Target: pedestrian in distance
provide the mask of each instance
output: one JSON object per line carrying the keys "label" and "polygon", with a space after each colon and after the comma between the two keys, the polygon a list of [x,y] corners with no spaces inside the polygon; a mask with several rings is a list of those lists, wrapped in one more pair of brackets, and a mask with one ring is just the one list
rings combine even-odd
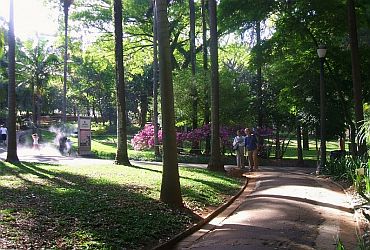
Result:
{"label": "pedestrian in distance", "polygon": [[244,167],[244,153],[245,139],[243,135],[242,137],[242,132],[239,130],[237,130],[237,134],[234,139],[233,142],[233,150],[235,150],[236,154],[237,167],[241,169],[245,168]]}
{"label": "pedestrian in distance", "polygon": [[246,136],[245,137],[245,148],[247,152],[249,167],[250,171],[257,171],[258,169],[258,146],[257,148],[258,143],[256,135],[252,132],[250,128],[246,128],[245,131]]}
{"label": "pedestrian in distance", "polygon": [[68,137],[66,140],[66,152],[68,155],[69,157],[71,155],[72,149],[72,142]]}
{"label": "pedestrian in distance", "polygon": [[37,133],[33,133],[35,134],[32,134],[33,144],[33,149],[35,150],[39,150],[39,137]]}
{"label": "pedestrian in distance", "polygon": [[1,143],[4,145],[6,145],[7,135],[7,129],[3,124],[0,126],[1,138]]}
{"label": "pedestrian in distance", "polygon": [[66,153],[67,145],[67,137],[62,135],[59,139],[59,150],[61,155],[64,155]]}

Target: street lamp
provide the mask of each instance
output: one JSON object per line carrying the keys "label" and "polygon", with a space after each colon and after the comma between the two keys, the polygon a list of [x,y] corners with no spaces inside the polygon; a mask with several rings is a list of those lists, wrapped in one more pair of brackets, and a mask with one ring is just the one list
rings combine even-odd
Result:
{"label": "street lamp", "polygon": [[326,138],[325,133],[326,129],[325,122],[326,118],[325,109],[325,96],[326,94],[324,80],[324,66],[326,51],[327,51],[325,46],[323,45],[319,45],[318,49],[317,47],[317,51],[320,61],[320,163],[317,171],[319,174],[324,167],[325,167],[326,161]]}
{"label": "street lamp", "polygon": [[67,105],[66,97],[67,89],[67,75],[68,67],[67,63],[68,57],[68,14],[69,8],[75,0],[60,0],[60,1],[63,6],[64,14],[64,20],[65,24],[64,31],[64,64],[63,85],[63,101],[62,106],[63,104],[62,110],[63,114],[62,115],[62,120],[64,123],[67,121],[66,117]]}

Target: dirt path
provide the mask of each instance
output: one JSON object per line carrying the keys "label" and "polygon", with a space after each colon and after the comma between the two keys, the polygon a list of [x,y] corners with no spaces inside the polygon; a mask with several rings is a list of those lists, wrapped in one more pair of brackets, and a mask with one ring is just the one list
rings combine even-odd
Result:
{"label": "dirt path", "polygon": [[309,174],[313,169],[263,167],[262,171],[249,175],[251,182],[247,189],[230,207],[204,227],[178,244],[176,249],[286,249],[335,249],[338,237],[344,244],[346,249],[355,249],[357,244],[355,220],[347,197],[338,186],[327,180],[318,178]]}

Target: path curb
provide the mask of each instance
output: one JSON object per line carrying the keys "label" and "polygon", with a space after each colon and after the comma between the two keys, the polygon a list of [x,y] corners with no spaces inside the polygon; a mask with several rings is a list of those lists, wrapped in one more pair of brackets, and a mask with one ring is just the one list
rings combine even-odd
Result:
{"label": "path curb", "polygon": [[243,187],[240,189],[238,193],[225,203],[219,207],[205,218],[201,220],[197,223],[191,227],[184,231],[176,235],[172,238],[164,243],[156,246],[151,249],[155,250],[170,249],[170,248],[175,246],[178,242],[197,231],[202,228],[205,224],[209,223],[211,220],[215,218],[230,206],[244,191],[248,185],[250,180],[251,179],[245,176],[246,180]]}
{"label": "path curb", "polygon": [[353,213],[355,221],[356,221],[356,234],[360,236],[362,236],[363,233],[360,224],[360,217],[358,209],[356,209],[351,199],[351,196],[342,185],[336,182],[330,178],[328,180],[335,185],[341,189],[345,194],[347,198],[349,205],[350,203],[350,207],[351,213]]}

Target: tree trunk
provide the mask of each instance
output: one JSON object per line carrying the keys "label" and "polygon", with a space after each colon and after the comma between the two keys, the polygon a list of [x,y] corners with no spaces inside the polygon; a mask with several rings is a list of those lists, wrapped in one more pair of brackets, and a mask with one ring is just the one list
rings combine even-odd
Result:
{"label": "tree trunk", "polygon": [[[204,93],[205,91],[204,99],[205,97],[204,106],[204,122],[206,125],[210,124],[210,115],[209,98],[210,88],[208,78],[208,61],[207,40],[207,18],[206,13],[207,7],[205,1],[207,0],[203,0],[201,1],[202,7],[202,29],[203,33],[202,37],[203,49],[203,56],[204,86]],[[209,135],[206,137],[205,154],[205,155],[209,155],[211,146],[210,139]]]}
{"label": "tree trunk", "polygon": [[37,119],[37,107],[36,102],[37,104],[36,97],[37,99],[35,91],[35,85],[33,80],[31,80],[31,87],[30,85],[31,89],[32,103],[32,122],[35,126]]}
{"label": "tree trunk", "polygon": [[308,130],[306,126],[303,126],[302,133],[303,137],[302,135],[303,143],[303,149],[305,150],[309,150],[309,134]]}
{"label": "tree trunk", "polygon": [[355,130],[356,132],[356,127],[354,123],[351,123],[350,126],[350,142],[351,140],[350,146],[350,150],[351,154],[353,157],[357,156],[357,150],[356,135]]}
{"label": "tree trunk", "polygon": [[346,149],[345,150],[345,145],[346,133],[344,132],[340,135],[339,142],[339,146],[341,151],[345,151]]}
{"label": "tree trunk", "polygon": [[[37,85],[36,94],[36,118],[35,125],[37,129],[40,127],[41,113],[42,99],[40,87],[42,85],[40,84]],[[39,140],[41,137],[41,135],[39,135]]]}
{"label": "tree trunk", "polygon": [[220,130],[219,117],[219,75],[218,68],[219,70],[218,61],[218,45],[217,22],[217,5],[216,0],[208,0],[209,7],[210,25],[210,45],[211,67],[211,156],[210,160],[208,164],[208,169],[215,171],[225,171],[223,161],[222,163],[220,148]]}
{"label": "tree trunk", "polygon": [[140,123],[140,127],[143,129],[147,121],[148,105],[148,96],[143,94],[140,97],[140,115],[139,119]]}
{"label": "tree trunk", "polygon": [[159,143],[158,133],[159,129],[158,118],[158,43],[157,28],[157,24],[156,7],[155,0],[153,0],[153,116],[154,138],[154,149],[155,155],[156,157],[160,157]]}
{"label": "tree trunk", "polygon": [[256,21],[256,31],[257,45],[256,43],[257,49],[257,109],[258,115],[257,113],[258,119],[257,117],[258,121],[257,122],[259,127],[262,127],[263,123],[263,116],[262,89],[262,65],[261,37],[261,30],[260,21]]}
{"label": "tree trunk", "polygon": [[275,148],[275,159],[280,159],[281,154],[280,137],[280,133],[279,129],[281,128],[277,127],[276,130]]}
{"label": "tree trunk", "polygon": [[167,0],[156,0],[156,7],[158,22],[158,27],[159,61],[159,73],[161,96],[162,124],[163,152],[163,169],[160,200],[172,206],[179,207],[183,207],[179,176],[177,153],[175,123],[174,100],[172,74],[170,45],[169,38],[169,23],[167,17]]}
{"label": "tree trunk", "polygon": [[302,133],[300,124],[297,124],[297,131],[296,129],[297,135],[297,150],[298,162],[298,166],[303,166],[304,164],[303,156],[302,143],[302,138],[301,133]]}
{"label": "tree trunk", "polygon": [[122,0],[114,0],[114,21],[115,43],[115,55],[116,77],[117,113],[117,150],[116,154],[115,163],[121,165],[131,165],[128,157],[127,146],[126,120],[125,101],[125,89],[124,78],[123,55],[123,43],[122,39],[123,35],[122,24]]}
{"label": "tree trunk", "polygon": [[[362,97],[362,89],[360,69],[360,56],[358,46],[358,41],[356,20],[355,5],[354,0],[347,0],[348,10],[348,14],[349,32],[351,52],[352,70],[353,89],[354,97],[355,111],[356,133],[358,133],[359,129],[362,125],[364,120],[363,108]],[[366,143],[365,139],[364,141],[357,141],[358,147],[358,154],[363,155],[367,152]]]}
{"label": "tree trunk", "polygon": [[67,63],[68,57],[68,16],[69,6],[64,0],[64,20],[65,24],[64,31],[64,65],[63,84],[63,101],[62,106],[63,104],[62,111],[62,122],[66,122],[67,103],[66,99],[67,87],[67,75],[68,67]]}
{"label": "tree trunk", "polygon": [[98,118],[96,114],[95,102],[93,102],[92,108],[92,112],[95,124],[96,123],[97,125],[98,121]]}
{"label": "tree trunk", "polygon": [[[190,96],[192,97],[192,128],[193,130],[197,128],[198,126],[198,95],[196,85],[196,59],[195,36],[195,7],[194,0],[189,0],[190,25],[190,30],[189,34],[190,40],[190,58],[191,66],[192,80],[191,78],[192,84]],[[193,141],[192,143],[192,147],[191,152],[194,153],[200,153],[199,146],[199,142],[197,141]]]}
{"label": "tree trunk", "polygon": [[9,47],[8,55],[9,59],[8,75],[9,77],[8,92],[8,119],[7,123],[8,133],[8,146],[6,162],[19,163],[19,160],[17,154],[16,128],[16,96],[15,87],[16,83],[15,74],[15,47],[14,24],[14,5],[13,0],[10,0],[10,7],[8,39]]}

